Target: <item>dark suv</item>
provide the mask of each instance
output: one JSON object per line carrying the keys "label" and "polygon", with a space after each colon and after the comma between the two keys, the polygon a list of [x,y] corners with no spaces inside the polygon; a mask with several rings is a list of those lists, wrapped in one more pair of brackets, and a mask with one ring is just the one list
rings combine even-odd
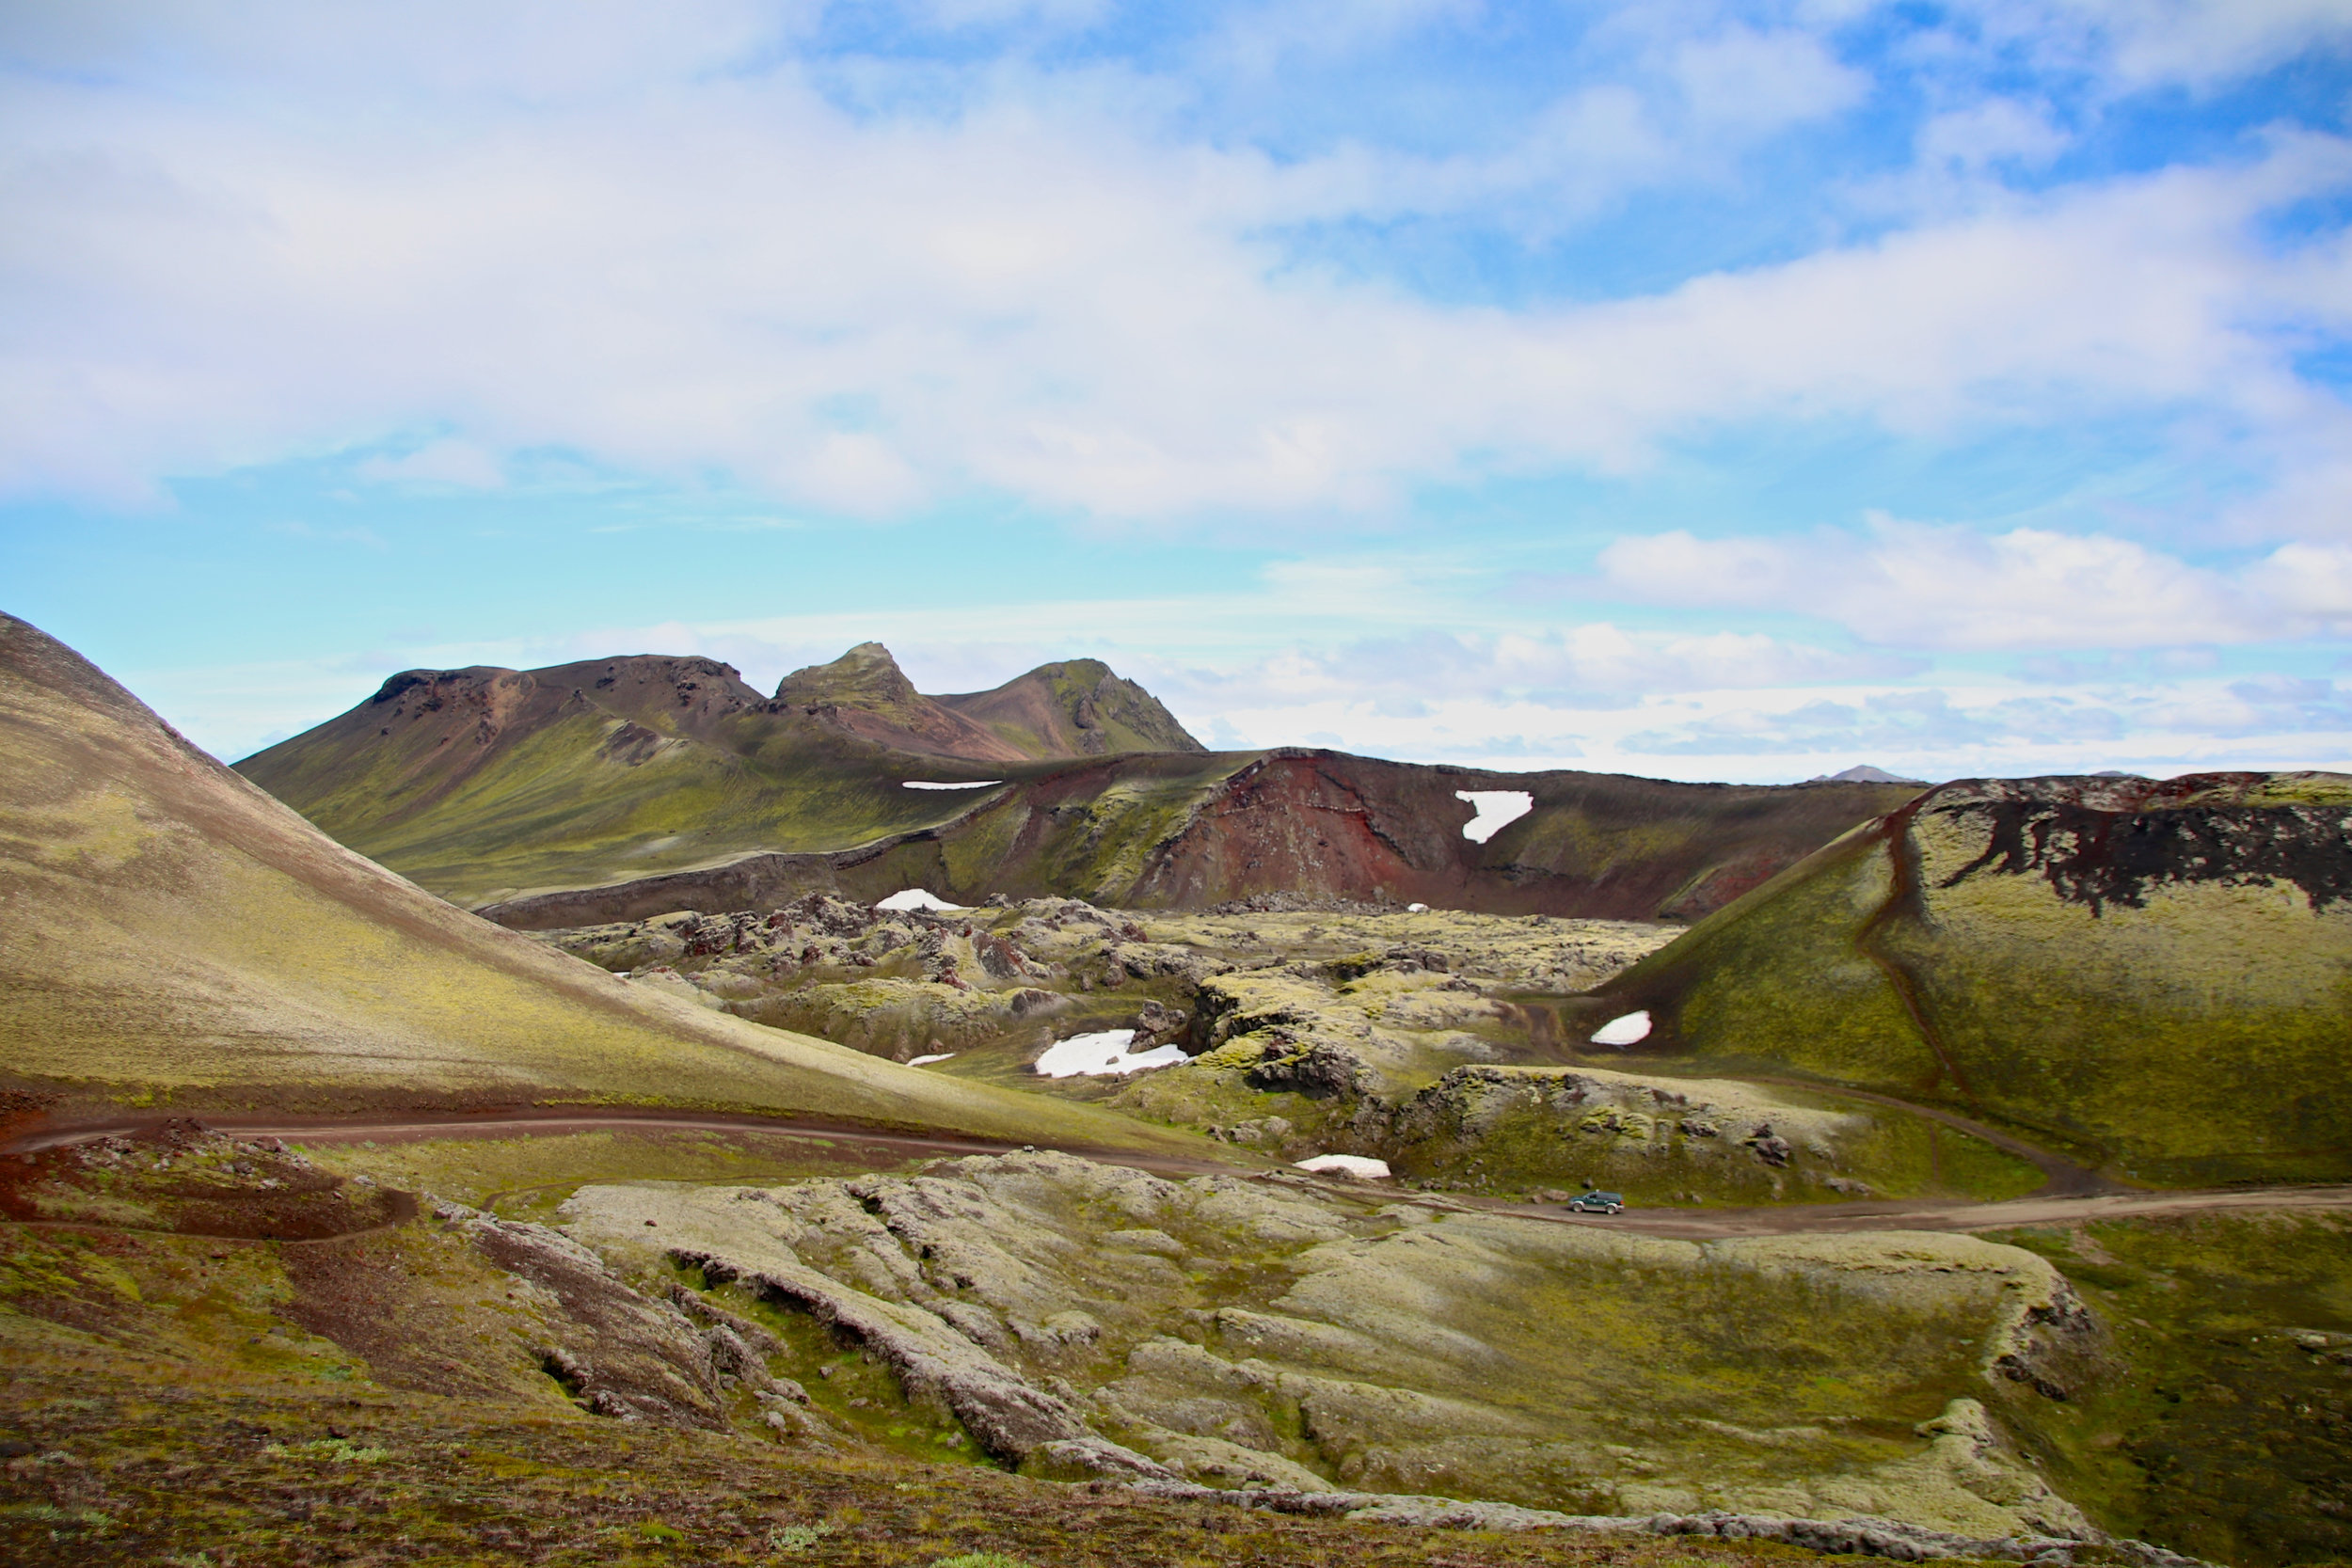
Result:
{"label": "dark suv", "polygon": [[1566,1206],[1570,1212],[1615,1214],[1624,1210],[1625,1204],[1621,1194],[1594,1190],[1571,1199]]}

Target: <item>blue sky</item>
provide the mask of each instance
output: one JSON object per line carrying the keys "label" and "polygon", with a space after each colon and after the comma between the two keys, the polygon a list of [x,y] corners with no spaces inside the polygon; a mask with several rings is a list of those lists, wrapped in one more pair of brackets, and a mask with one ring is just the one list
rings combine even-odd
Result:
{"label": "blue sky", "polygon": [[693,650],[733,659],[757,683],[877,637],[932,691],[987,687],[1045,658],[1091,654],[1147,682],[1204,738],[1491,764],[1782,781],[1866,761],[1921,775],[2352,765],[2352,9],[2346,0],[1477,4],[1465,0],[1166,6],[1073,0],[136,5],[24,3],[0,18],[0,604],[74,643],[226,758],[340,712],[400,668]]}

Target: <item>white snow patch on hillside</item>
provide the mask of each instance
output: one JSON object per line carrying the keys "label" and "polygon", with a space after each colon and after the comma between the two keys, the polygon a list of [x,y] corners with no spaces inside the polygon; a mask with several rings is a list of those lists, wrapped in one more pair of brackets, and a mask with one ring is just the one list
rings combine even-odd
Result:
{"label": "white snow patch on hillside", "polygon": [[1521,791],[1455,791],[1455,798],[1472,805],[1476,815],[1462,830],[1464,838],[1480,843],[1487,842],[1501,829],[1533,810],[1532,793]]}
{"label": "white snow patch on hillside", "polygon": [[1139,1053],[1127,1053],[1136,1032],[1131,1028],[1078,1035],[1051,1046],[1038,1060],[1034,1069],[1040,1075],[1056,1078],[1082,1075],[1122,1074],[1182,1063],[1188,1058],[1180,1046],[1170,1044]]}
{"label": "white snow patch on hillside", "polygon": [[983,788],[1002,784],[1002,780],[957,782],[902,781],[902,787],[918,790],[959,790]]}
{"label": "white snow patch on hillside", "polygon": [[913,1068],[950,1059],[957,1053],[954,1053],[921,1054],[910,1059],[905,1065]]}
{"label": "white snow patch on hillside", "polygon": [[1590,1037],[1592,1043],[1613,1046],[1622,1046],[1639,1042],[1649,1035],[1652,1025],[1651,1016],[1647,1010],[1641,1010],[1611,1020]]}
{"label": "white snow patch on hillside", "polygon": [[879,901],[873,906],[877,911],[954,911],[965,908],[942,900],[925,890],[917,888],[903,890]]}
{"label": "white snow patch on hillside", "polygon": [[1361,1180],[1388,1180],[1391,1176],[1391,1168],[1385,1161],[1374,1158],[1341,1154],[1323,1154],[1296,1163],[1295,1168],[1321,1174],[1337,1174]]}

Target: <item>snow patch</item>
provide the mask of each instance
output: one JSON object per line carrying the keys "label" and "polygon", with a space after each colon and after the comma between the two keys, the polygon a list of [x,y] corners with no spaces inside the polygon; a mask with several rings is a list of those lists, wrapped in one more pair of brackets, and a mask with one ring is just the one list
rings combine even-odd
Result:
{"label": "snow patch", "polygon": [[919,888],[903,890],[875,903],[874,910],[889,911],[955,911],[965,908],[940,899],[927,891]]}
{"label": "snow patch", "polygon": [[1613,1019],[1588,1037],[1593,1043],[1613,1046],[1622,1046],[1639,1042],[1650,1034],[1652,1026],[1651,1014],[1646,1010],[1641,1010]]}
{"label": "snow patch", "polygon": [[1082,1075],[1121,1074],[1179,1064],[1188,1059],[1182,1048],[1171,1043],[1141,1053],[1127,1053],[1137,1031],[1129,1028],[1078,1035],[1051,1046],[1038,1060],[1034,1069],[1040,1075],[1056,1078]]}
{"label": "snow patch", "polygon": [[918,790],[960,790],[988,787],[1002,784],[1003,780],[956,782],[902,781],[902,787]]}
{"label": "snow patch", "polygon": [[946,1053],[918,1055],[909,1060],[905,1065],[913,1068],[950,1059],[957,1053]]}
{"label": "snow patch", "polygon": [[1391,1176],[1391,1168],[1385,1161],[1374,1158],[1341,1154],[1323,1154],[1295,1164],[1295,1168],[1320,1174],[1336,1174],[1360,1180],[1388,1180]]}
{"label": "snow patch", "polygon": [[1417,902],[1406,905],[1406,913],[1418,913],[1428,912],[1430,907],[1423,903]]}
{"label": "snow patch", "polygon": [[1523,791],[1454,791],[1455,798],[1472,805],[1476,815],[1462,829],[1463,837],[1474,842],[1486,843],[1503,827],[1533,810],[1533,794]]}

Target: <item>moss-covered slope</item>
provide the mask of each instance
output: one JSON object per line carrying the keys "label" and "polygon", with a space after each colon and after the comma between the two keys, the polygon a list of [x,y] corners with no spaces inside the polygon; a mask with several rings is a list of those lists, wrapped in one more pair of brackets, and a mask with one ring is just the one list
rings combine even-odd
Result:
{"label": "moss-covered slope", "polygon": [[[828,854],[762,853],[677,873],[500,902],[484,912],[526,929],[582,926],[691,908],[707,911],[771,907],[815,891],[870,900],[914,885],[968,904],[990,897],[1078,896],[1102,906],[1177,911],[1266,896],[1642,920],[1692,916],[1714,909],[1850,828],[1911,798],[1910,785],[1833,784],[1796,787],[1703,785],[1577,772],[1512,774],[1290,750],[1266,753],[1145,753],[1041,767],[969,801],[958,816]],[[1484,843],[1463,836],[1473,811],[1460,793],[1523,789],[1533,809]]]}
{"label": "moss-covered slope", "polygon": [[825,1042],[754,1025],[635,990],[587,964],[466,914],[333,843],[276,801],[194,749],[95,667],[21,620],[0,616],[0,1085],[81,1103],[353,1111],[370,1106],[600,1100],[758,1108],[1135,1147],[1174,1138],[1096,1111],[914,1073]]}
{"label": "moss-covered slope", "polygon": [[1041,761],[1147,750],[1199,752],[1199,747],[1149,694],[1093,661],[1047,666],[993,691],[939,700],[919,694],[881,643],[864,643],[832,662],[792,673],[771,701],[714,659],[650,656],[612,658],[522,672],[485,667],[399,673],[354,710],[240,762],[236,768],[340,840],[445,895],[469,903],[533,889],[602,883],[702,865],[751,850],[824,853],[951,821],[973,803],[964,794],[906,789],[903,784],[1038,772]]}
{"label": "moss-covered slope", "polygon": [[2046,1262],[2025,1252],[1952,1236],[1762,1237],[1697,1244],[1216,1177],[1177,1183],[1048,1153],[935,1164],[927,1174],[771,1187],[587,1186],[562,1207],[573,1237],[651,1275],[664,1259],[704,1262],[706,1278],[771,1281],[770,1297],[820,1302],[838,1322],[869,1316],[1067,1398],[1100,1435],[1203,1483],[1424,1494],[1626,1516],[1719,1508],[1817,1518],[1883,1517],[1984,1537],[2081,1528],[2081,1516],[2010,1456],[2006,1424],[2029,1432],[2052,1419],[2050,1396],[2016,1394],[2010,1365],[2058,1387],[2100,1337]]}
{"label": "moss-covered slope", "polygon": [[1130,752],[1199,752],[1205,750],[1156,699],[1137,683],[1121,678],[1100,660],[1083,659],[1046,664],[990,691],[933,698],[939,705],[984,725],[1026,756],[1090,755]]}
{"label": "moss-covered slope", "polygon": [[2130,1177],[2178,1184],[2249,1179],[2344,1179],[2352,1168],[2352,778],[2308,774],[2207,774],[2176,781],[2053,779],[1954,783],[1827,847],[1623,974],[1583,1009],[1593,1016],[1647,1006],[1658,1024],[1637,1054],[1693,1069],[1785,1072],[1944,1103],[2072,1141]]}

